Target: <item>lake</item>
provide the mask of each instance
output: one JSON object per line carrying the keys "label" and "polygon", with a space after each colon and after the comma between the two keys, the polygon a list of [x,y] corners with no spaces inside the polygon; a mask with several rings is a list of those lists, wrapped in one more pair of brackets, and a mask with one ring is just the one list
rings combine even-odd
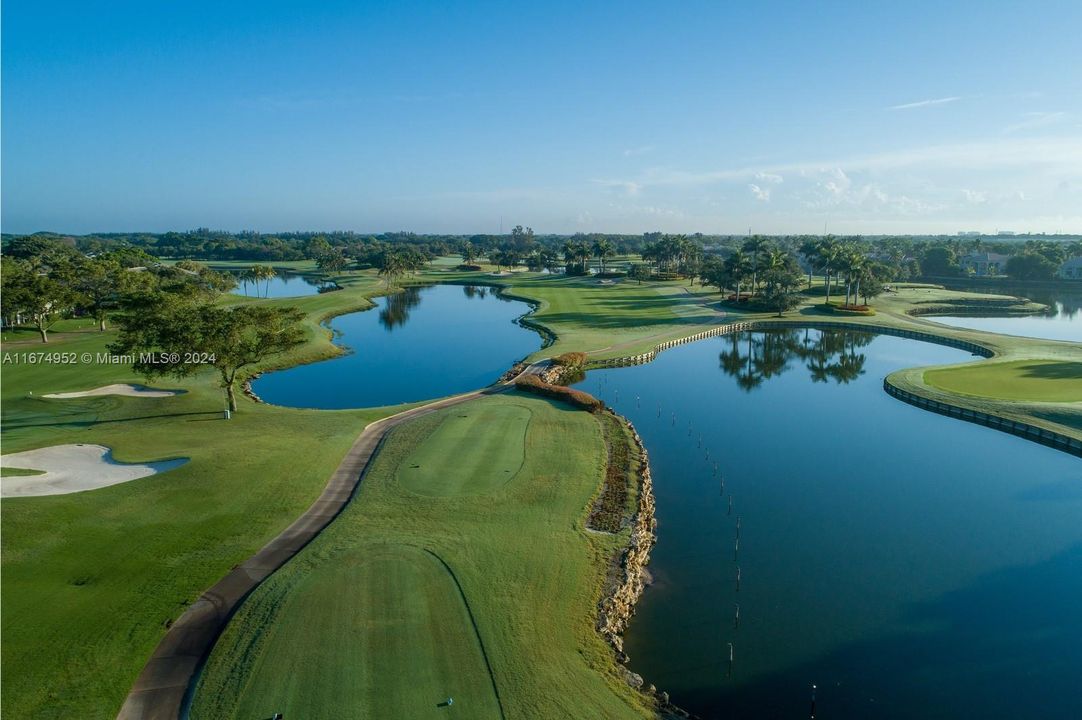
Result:
{"label": "lake", "polygon": [[632,670],[671,695],[675,703],[705,718],[808,718],[815,684],[817,716],[835,718],[1082,717],[1082,463],[1077,458],[1003,433],[920,410],[885,395],[882,378],[897,368],[971,360],[960,350],[893,337],[834,331],[790,330],[739,334],[676,347],[648,365],[590,372],[577,387],[597,395],[634,421],[650,453],[657,499],[658,540],[649,569],[655,580],[643,596],[624,642]]}
{"label": "lake", "polygon": [[283,298],[315,295],[338,287],[335,284],[321,279],[314,279],[306,276],[289,273],[279,273],[273,278],[256,281],[244,281],[238,280],[238,285],[231,293],[243,296],[267,298]]}
{"label": "lake", "polygon": [[1029,298],[1035,301],[1049,306],[1049,312],[1037,315],[1000,317],[988,316],[924,316],[930,320],[952,326],[1005,334],[1047,339],[1082,342],[1082,289],[1069,286],[1060,288],[1034,287],[1022,285],[992,288],[986,285],[962,284],[947,284],[952,289],[974,292],[1006,294]]}
{"label": "lake", "polygon": [[369,310],[340,316],[329,322],[339,344],[351,352],[333,359],[266,374],[253,383],[253,391],[268,403],[296,407],[335,409],[382,406],[436,398],[482,388],[496,381],[513,363],[538,350],[542,344],[539,334],[514,322],[531,309],[528,304],[500,296],[491,288],[475,286],[438,285],[427,287],[412,287],[391,295],[375,299],[379,306]]}

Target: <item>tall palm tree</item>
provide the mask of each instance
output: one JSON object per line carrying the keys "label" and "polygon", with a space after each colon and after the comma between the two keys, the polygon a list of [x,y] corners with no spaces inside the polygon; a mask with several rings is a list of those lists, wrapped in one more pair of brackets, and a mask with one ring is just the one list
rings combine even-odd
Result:
{"label": "tall palm tree", "polygon": [[469,265],[473,265],[477,257],[477,251],[471,242],[467,241],[463,244],[462,255],[464,264]]}
{"label": "tall palm tree", "polygon": [[250,268],[247,274],[251,280],[256,286],[257,298],[258,296],[258,283],[262,280],[266,280],[266,289],[263,297],[269,297],[269,280],[277,276],[277,274],[274,268],[266,265],[255,265]]}
{"label": "tall palm tree", "polygon": [[771,244],[768,238],[758,235],[753,235],[744,242],[741,249],[747,253],[751,253],[752,273],[752,292],[754,293],[758,285],[759,259],[760,253],[768,249]]}
{"label": "tall palm tree", "polygon": [[565,263],[569,267],[574,264],[577,258],[577,251],[574,242],[569,240],[565,241],[561,249]]}
{"label": "tall palm tree", "polygon": [[825,301],[828,305],[830,301],[831,278],[841,252],[841,248],[833,236],[827,236],[820,242],[819,259],[825,275],[825,290],[826,294]]}
{"label": "tall palm tree", "polygon": [[594,243],[592,248],[594,255],[598,258],[600,266],[600,272],[605,273],[605,262],[607,258],[611,257],[615,254],[615,250],[611,242],[606,238],[599,238]]}
{"label": "tall palm tree", "polygon": [[736,298],[739,303],[742,282],[751,270],[751,261],[742,251],[737,250],[724,261],[724,266],[726,274],[733,279],[736,287]]}

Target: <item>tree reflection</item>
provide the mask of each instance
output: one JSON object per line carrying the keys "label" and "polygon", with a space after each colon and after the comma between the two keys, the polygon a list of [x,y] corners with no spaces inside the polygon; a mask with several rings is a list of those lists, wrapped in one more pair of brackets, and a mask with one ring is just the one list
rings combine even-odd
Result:
{"label": "tree reflection", "polygon": [[488,289],[483,286],[463,285],[463,291],[466,297],[470,299],[476,298],[480,298],[482,299],[486,297],[488,293]]}
{"label": "tree reflection", "polygon": [[400,292],[387,296],[385,307],[379,312],[379,321],[387,331],[391,331],[396,327],[404,325],[409,321],[409,311],[421,302],[421,287],[416,286],[404,287]]}
{"label": "tree reflection", "polygon": [[857,350],[873,342],[874,336],[866,333],[832,330],[800,330],[780,329],[775,331],[751,333],[739,333],[729,336],[729,348],[719,353],[719,366],[728,375],[735,378],[738,387],[749,392],[761,386],[765,381],[782,375],[790,369],[790,361],[797,359],[803,361],[813,382],[827,382],[831,380],[839,384],[848,384],[863,375],[866,356]]}

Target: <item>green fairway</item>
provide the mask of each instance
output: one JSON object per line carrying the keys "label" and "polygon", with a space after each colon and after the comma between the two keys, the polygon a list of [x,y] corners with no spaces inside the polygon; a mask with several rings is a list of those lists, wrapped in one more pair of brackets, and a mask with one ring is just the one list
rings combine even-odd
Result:
{"label": "green fairway", "polygon": [[1001,399],[1058,402],[1082,401],[1082,362],[1046,360],[1020,360],[1009,362],[991,362],[931,370],[924,372],[924,379],[929,385],[952,392],[968,395]]}
{"label": "green fairway", "polygon": [[[516,394],[486,397],[424,417],[396,429],[384,444],[351,505],[304,551],[252,593],[219,640],[197,687],[191,717],[196,720],[269,717],[275,711],[290,717],[429,717],[448,695],[456,700],[444,715],[473,718],[493,717],[493,683],[506,718],[623,718],[651,716],[642,696],[627,687],[593,623],[609,560],[625,537],[586,532],[585,515],[602,479],[604,450],[596,417],[536,398]],[[448,450],[448,422],[463,414],[483,420],[529,419],[522,468],[499,492],[480,495],[418,495],[399,485],[399,470],[421,454],[437,467],[428,477],[439,484],[438,468],[451,473],[462,451]],[[476,634],[465,620],[451,572],[476,624]],[[483,646],[493,677],[487,689],[477,650]],[[431,561],[436,555],[447,567],[442,573]]]}
{"label": "green fairway", "polygon": [[[111,447],[117,461],[134,462],[188,456],[191,462],[167,473],[88,492],[47,497],[11,498],[3,500],[2,668],[4,679],[1,715],[14,718],[112,717],[167,626],[206,588],[295,519],[313,501],[362,427],[388,410],[329,412],[293,410],[245,402],[231,421],[223,420],[223,394],[212,374],[201,374],[182,383],[171,380],[153,382],[159,387],[181,387],[189,391],[176,397],[148,398],[105,396],[63,400],[40,398],[44,392],[85,390],[112,383],[145,382],[125,364],[6,365],[3,369],[3,451],[8,453],[61,443],[97,443]],[[47,351],[104,353],[112,334],[93,331],[54,337]],[[5,343],[4,351],[40,350],[40,343]]]}
{"label": "green fairway", "polygon": [[481,494],[500,488],[518,473],[524,461],[526,430],[530,420],[530,410],[520,405],[473,404],[447,414],[425,443],[417,447],[397,469],[397,478],[404,488],[423,495],[446,496]]}
{"label": "green fairway", "polygon": [[265,718],[276,712],[307,718],[385,717],[440,718],[445,711],[436,704],[454,697],[454,710],[477,720],[500,717],[499,706],[476,631],[453,577],[437,557],[418,547],[394,544],[360,543],[355,551],[338,558],[323,571],[301,575],[279,606],[265,609],[281,620],[269,626],[257,640],[257,660],[249,667],[236,665],[221,692],[241,697],[236,717]]}

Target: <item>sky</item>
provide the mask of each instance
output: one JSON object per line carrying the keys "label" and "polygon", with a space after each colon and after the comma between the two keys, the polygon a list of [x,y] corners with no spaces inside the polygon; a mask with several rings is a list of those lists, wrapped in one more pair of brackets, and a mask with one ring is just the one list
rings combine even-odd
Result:
{"label": "sky", "polygon": [[2,82],[0,114],[0,225],[4,232],[168,231],[205,227],[229,230],[327,230],[495,233],[521,223],[540,233],[608,232],[821,233],[1082,232],[1082,1],[893,2],[489,2],[165,2],[6,0],[2,5]]}

